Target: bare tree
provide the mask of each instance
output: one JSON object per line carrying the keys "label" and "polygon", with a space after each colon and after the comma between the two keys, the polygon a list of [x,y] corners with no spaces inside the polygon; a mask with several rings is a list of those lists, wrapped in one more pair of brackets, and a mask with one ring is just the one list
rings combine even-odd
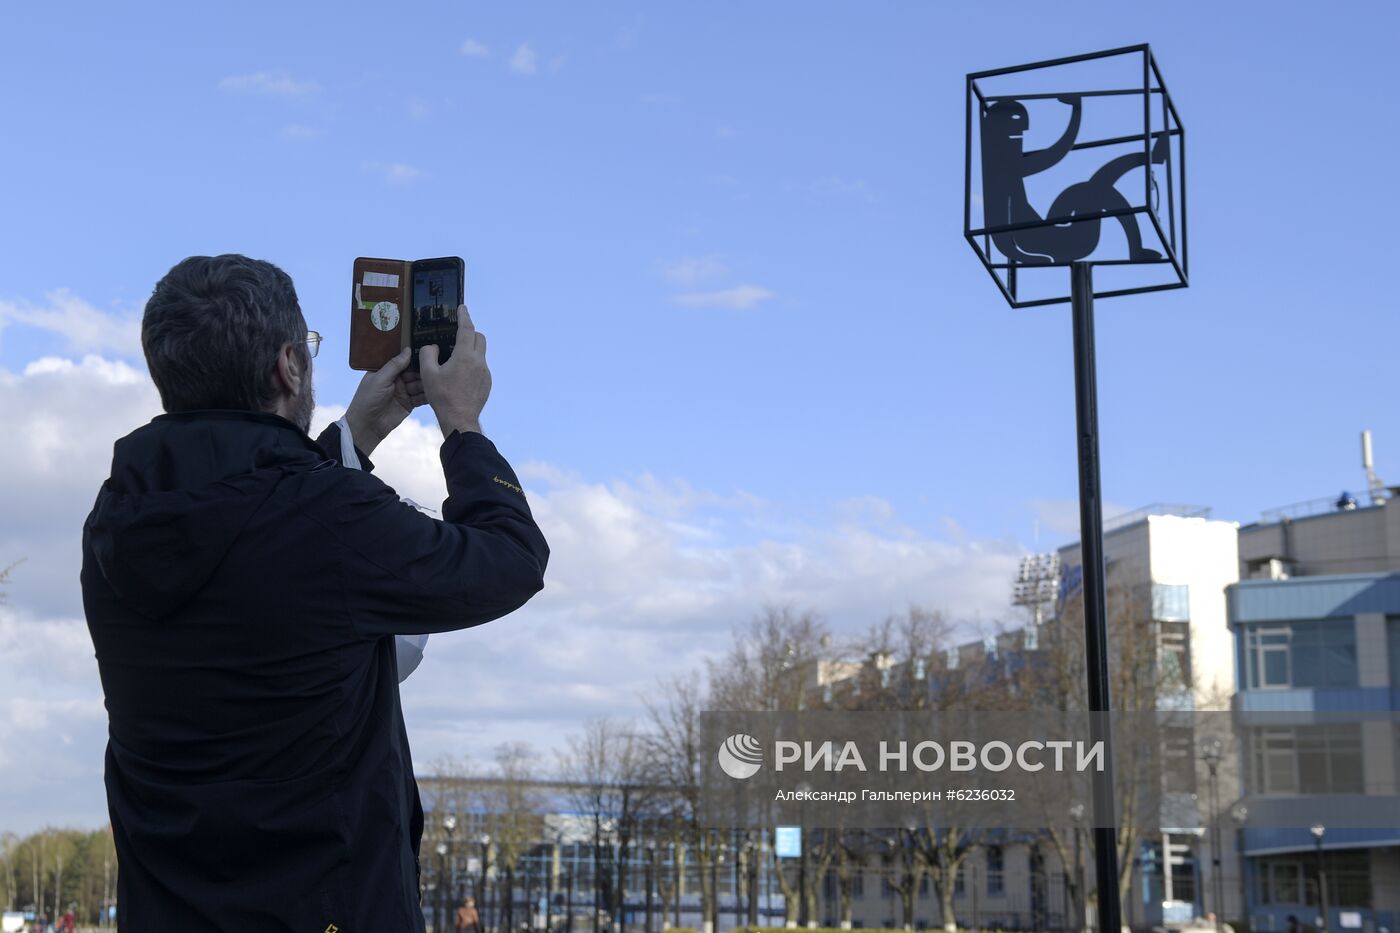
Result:
{"label": "bare tree", "polygon": [[515,879],[522,860],[533,843],[545,836],[543,808],[532,779],[536,766],[535,756],[528,744],[520,742],[502,743],[496,748],[493,779],[483,792],[488,824],[498,872],[497,882],[500,893],[500,927],[502,931],[514,931]]}
{"label": "bare tree", "polygon": [[[736,628],[728,653],[719,661],[708,663],[710,706],[715,709],[749,711],[798,711],[826,706],[825,686],[853,667],[836,659],[831,630],[812,610],[798,611],[790,606],[768,606],[745,627]],[[815,923],[818,884],[840,849],[840,830],[829,829],[818,832],[804,832],[797,864],[780,858],[770,849],[773,871],[783,894],[788,923],[796,923],[803,912],[810,923]]]}
{"label": "bare tree", "polygon": [[[575,810],[588,821],[591,830],[594,859],[596,902],[621,926],[625,904],[630,856],[640,834],[642,818],[650,796],[642,741],[631,722],[618,723],[604,717],[587,721],[581,733],[568,737],[566,749],[559,754],[560,775],[569,785],[569,794]],[[595,909],[592,929],[599,930],[599,916]]]}
{"label": "bare tree", "polygon": [[709,700],[713,709],[758,711],[799,710],[813,706],[812,686],[820,682],[826,673],[823,666],[832,660],[832,638],[829,628],[811,611],[798,612],[790,606],[768,606],[746,626],[735,630],[729,651],[722,660],[708,662]]}
{"label": "bare tree", "polygon": [[[1173,698],[1192,692],[1194,682],[1188,661],[1183,662],[1162,625],[1152,619],[1150,587],[1122,585],[1110,576],[1106,589],[1110,692],[1115,713],[1145,713],[1165,709]],[[1023,666],[1014,681],[1016,694],[1027,707],[1039,704],[1052,709],[1087,711],[1086,664],[1083,627],[1083,604],[1081,592],[1067,600],[1054,623],[1043,627],[1037,651],[1039,663]],[[1119,896],[1127,904],[1135,858],[1154,814],[1143,812],[1144,802],[1155,799],[1164,779],[1161,742],[1152,741],[1118,742],[1114,748],[1115,793],[1118,815],[1116,831]],[[1087,892],[1079,890],[1076,837],[1082,827],[1065,813],[1047,813],[1045,835],[1064,868],[1066,888],[1077,916],[1084,917],[1088,908]]]}
{"label": "bare tree", "polygon": [[[997,681],[975,665],[949,664],[955,626],[939,612],[911,605],[908,611],[875,624],[852,648],[865,658],[859,676],[839,700],[846,708],[923,711],[965,711],[996,708]],[[900,828],[909,850],[918,857],[922,870],[929,875],[939,900],[941,921],[945,930],[957,929],[954,901],[956,876],[966,857],[980,845],[983,831],[966,809],[949,802],[924,804],[912,825]],[[912,892],[904,892],[912,905]]]}
{"label": "bare tree", "polygon": [[702,916],[711,916],[713,893],[707,882],[710,860],[713,856],[711,839],[701,823],[699,778],[702,758],[700,714],[703,703],[699,673],[692,672],[663,682],[656,695],[644,700],[650,727],[642,738],[643,768],[647,783],[663,795],[657,811],[673,843],[673,913],[678,926],[680,898],[685,885],[687,852],[695,854],[699,870]]}

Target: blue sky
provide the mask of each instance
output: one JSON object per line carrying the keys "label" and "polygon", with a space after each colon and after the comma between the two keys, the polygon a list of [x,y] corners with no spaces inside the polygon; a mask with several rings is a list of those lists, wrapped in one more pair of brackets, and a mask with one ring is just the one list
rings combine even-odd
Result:
{"label": "blue sky", "polygon": [[[1010,311],[962,238],[963,81],[966,72],[1150,41],[1189,134],[1192,288],[1098,304],[1101,421],[1105,499],[1123,509],[1163,500],[1213,505],[1216,517],[1250,522],[1265,508],[1361,488],[1357,432],[1374,429],[1380,475],[1400,479],[1400,421],[1393,398],[1395,300],[1389,288],[1390,213],[1397,200],[1393,4],[848,4],[776,3],[198,4],[183,7],[15,4],[6,7],[4,250],[0,271],[0,567],[21,556],[0,621],[0,746],[30,748],[49,768],[0,777],[0,791],[19,805],[0,825],[101,821],[100,751],[106,725],[76,585],[78,532],[116,439],[155,414],[134,325],[155,281],[183,256],[233,251],[275,261],[293,275],[310,325],[326,335],[315,373],[323,418],[348,401],[358,376],[344,368],[353,257],[465,257],[468,303],[489,342],[495,389],[482,424],[520,473],[555,550],[546,591],[514,620],[435,642],[403,694],[417,759],[512,736],[550,744],[588,715],[635,715],[637,694],[660,672],[698,664],[766,600],[793,601],[852,629],[912,600],[987,620],[1003,613],[1017,556],[1074,538],[1077,487],[1068,307]],[[422,502],[433,499],[433,431],[422,417],[376,456],[387,479]]]}
{"label": "blue sky", "polygon": [[[6,152],[8,243],[1,297],[38,303],[60,287],[105,310],[136,310],[164,269],[188,253],[238,251],[279,262],[295,277],[310,323],[328,335],[317,378],[322,399],[347,398],[353,378],[344,369],[348,264],[355,255],[466,257],[469,297],[499,375],[486,422],[506,450],[605,476],[645,471],[818,508],[824,500],[876,493],[922,528],[950,517],[971,534],[1030,540],[1034,499],[1072,499],[1075,489],[1067,308],[1010,312],[960,239],[961,80],[965,71],[1150,40],[1190,133],[1193,288],[1100,304],[1103,447],[1107,498],[1128,507],[1159,500],[1211,503],[1221,517],[1252,519],[1261,508],[1359,485],[1355,432],[1374,428],[1381,467],[1400,477],[1400,421],[1383,387],[1393,310],[1383,258],[1363,247],[1390,241],[1382,219],[1397,196],[1387,48],[1397,16],[1387,4],[1183,4],[1166,11],[1118,4],[1016,5],[1014,26],[998,8],[974,4],[534,4],[508,7],[461,3],[416,7],[219,4],[171,15],[96,7],[79,14],[39,3],[12,7],[5,73],[12,138]],[[15,367],[52,344],[53,335],[11,326],[0,339],[0,364]],[[679,306],[675,295],[750,287],[763,298],[747,309]],[[469,38],[489,54],[462,54]]]}

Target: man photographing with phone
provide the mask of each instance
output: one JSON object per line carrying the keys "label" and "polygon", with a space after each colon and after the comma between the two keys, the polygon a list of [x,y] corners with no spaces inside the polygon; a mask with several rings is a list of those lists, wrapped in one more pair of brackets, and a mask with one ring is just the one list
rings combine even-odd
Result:
{"label": "man photographing with phone", "polygon": [[[290,277],[269,263],[228,255],[185,259],[158,283],[143,315],[141,343],[165,413],[115,443],[112,470],[84,527],[81,585],[110,719],[105,778],[118,864],[118,923],[142,931],[422,931],[417,860],[423,820],[401,708],[393,636],[464,629],[511,613],[541,589],[549,551],[511,467],[481,432],[479,417],[491,389],[485,341],[461,306],[454,353],[440,365],[436,345],[420,349],[420,373],[409,372],[409,349],[364,377],[343,420],[311,440],[312,365],[318,338],[308,332]],[[444,435],[440,455],[448,492],[440,522],[411,507],[373,474],[369,454],[420,404],[430,404]],[[359,460],[359,471],[341,466],[347,450]]]}

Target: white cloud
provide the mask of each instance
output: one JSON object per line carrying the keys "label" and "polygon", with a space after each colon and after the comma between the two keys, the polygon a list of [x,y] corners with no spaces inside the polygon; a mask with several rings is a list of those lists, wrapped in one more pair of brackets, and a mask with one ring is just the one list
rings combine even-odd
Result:
{"label": "white cloud", "polygon": [[750,284],[743,284],[728,289],[700,292],[688,292],[678,294],[672,297],[673,302],[684,307],[697,308],[716,308],[736,310],[748,310],[774,297],[775,293],[766,288]]}
{"label": "white cloud", "polygon": [[8,765],[0,770],[0,795],[6,802],[1,831],[29,832],[48,824],[91,829],[106,823],[107,815],[102,780],[102,757],[106,739],[107,721],[94,653],[84,620],[80,617],[40,617],[0,605],[0,674],[6,686],[0,693],[0,746],[9,753]]}
{"label": "white cloud", "polygon": [[293,79],[285,71],[275,70],[226,77],[219,82],[219,88],[227,92],[256,94],[272,96],[293,97],[309,96],[320,90],[320,86],[314,81]]}
{"label": "white cloud", "polygon": [[[1072,535],[1076,540],[1080,530],[1079,502],[1075,499],[1033,499],[1030,504],[1036,522],[1047,530],[1063,535]],[[1105,502],[1100,506],[1105,520],[1124,514],[1131,510],[1127,507],[1116,503]]]}
{"label": "white cloud", "polygon": [[[827,504],[827,518],[817,521],[738,489],[705,489],[681,479],[643,475],[602,479],[578,474],[566,466],[534,461],[503,444],[502,451],[515,465],[552,550],[545,590],[513,616],[472,630],[432,637],[424,663],[402,689],[406,713],[419,768],[441,756],[520,737],[546,748],[590,715],[637,716],[639,695],[668,673],[692,668],[725,649],[731,629],[769,604],[788,603],[820,612],[838,631],[851,632],[914,603],[943,609],[956,618],[999,614],[1021,551],[1013,542],[969,539],[907,527],[892,504],[873,495]],[[0,768],[0,799],[15,802],[2,829],[23,831],[48,823],[92,826],[103,822],[102,751],[105,733],[100,687],[77,588],[82,523],[109,468],[113,442],[159,413],[158,398],[144,371],[125,363],[90,355],[77,359],[43,357],[16,371],[0,370],[0,472],[0,567],[18,559],[0,622],[0,748],[19,748],[45,768]],[[446,494],[438,455],[442,436],[423,411],[396,430],[374,454],[377,474],[402,494],[437,509]],[[342,406],[318,407],[313,423],[317,429],[342,414]]]}
{"label": "white cloud", "polygon": [[671,282],[687,286],[721,277],[727,273],[727,267],[715,256],[700,256],[698,257],[684,257],[676,260],[661,263],[662,274]]}
{"label": "white cloud", "polygon": [[125,356],[141,357],[140,330],[140,317],[138,313],[114,314],[102,311],[73,295],[66,289],[59,289],[47,294],[45,305],[35,305],[25,302],[0,300],[0,332],[9,325],[19,324],[54,333],[65,339],[65,350],[78,353],[93,352],[110,352]]}
{"label": "white cloud", "polygon": [[390,163],[366,162],[361,165],[364,171],[380,175],[388,184],[401,185],[410,183],[421,177],[424,173],[417,167],[404,163]]}
{"label": "white cloud", "polygon": [[468,38],[464,40],[459,52],[464,56],[471,57],[489,57],[490,51],[486,45],[476,39]]}
{"label": "white cloud", "polygon": [[527,43],[521,43],[510,58],[509,67],[512,72],[523,75],[534,75],[538,68],[538,57],[536,51]]}

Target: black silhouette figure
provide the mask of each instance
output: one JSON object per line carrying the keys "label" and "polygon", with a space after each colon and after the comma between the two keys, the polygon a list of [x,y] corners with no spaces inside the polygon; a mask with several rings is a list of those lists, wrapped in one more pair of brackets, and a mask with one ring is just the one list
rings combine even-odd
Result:
{"label": "black silhouette figure", "polygon": [[[1023,134],[1030,126],[1029,114],[1022,102],[1012,99],[996,100],[982,110],[980,123],[984,206],[987,227],[1044,220],[1027,199],[1024,179],[1057,164],[1069,153],[1079,132],[1082,106],[1079,95],[1064,95],[1057,100],[1073,107],[1069,123],[1059,140],[1048,148],[1023,153]],[[1095,218],[991,234],[997,248],[1014,263],[1029,264],[1068,263],[1086,258],[1097,248],[1102,220]],[[1146,165],[1147,157],[1140,151],[1111,159],[1086,181],[1072,185],[1055,198],[1047,217],[1085,217],[1131,206],[1114,185],[1128,171]],[[1124,214],[1117,217],[1128,239],[1130,260],[1137,261],[1161,260],[1161,253],[1143,246],[1135,214]],[[1166,161],[1168,136],[1158,132],[1151,154],[1151,163],[1160,164]]]}

